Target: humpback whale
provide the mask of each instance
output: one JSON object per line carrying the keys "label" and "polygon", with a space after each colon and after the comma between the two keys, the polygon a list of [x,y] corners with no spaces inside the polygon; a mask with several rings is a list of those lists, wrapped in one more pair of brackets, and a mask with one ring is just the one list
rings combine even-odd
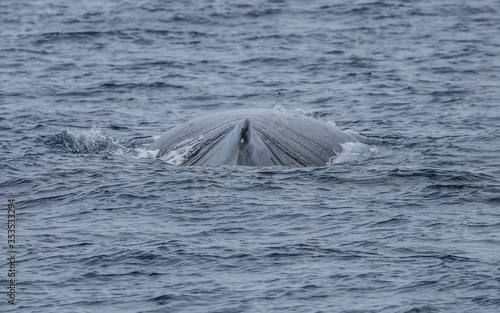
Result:
{"label": "humpback whale", "polygon": [[266,166],[284,165],[292,167],[315,166],[325,166],[330,159],[342,151],[341,143],[350,142],[358,142],[355,138],[319,120],[313,118],[275,110],[265,109],[245,109],[213,114],[194,119],[169,130],[149,146],[149,150],[159,150],[155,157],[160,158],[182,149],[184,153],[182,160],[177,164],[184,165],[214,166],[225,165]]}

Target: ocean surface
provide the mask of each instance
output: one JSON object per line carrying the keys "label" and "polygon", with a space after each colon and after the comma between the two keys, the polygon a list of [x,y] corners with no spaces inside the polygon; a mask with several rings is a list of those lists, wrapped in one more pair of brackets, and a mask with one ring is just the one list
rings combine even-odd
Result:
{"label": "ocean surface", "polygon": [[[322,1],[288,0],[139,1],[1,0],[0,7],[0,189],[1,199],[0,312],[7,312],[244,312],[500,312],[500,0],[390,0]],[[359,143],[344,144],[344,152],[323,167],[183,167],[155,158],[146,147],[168,129],[199,116],[242,108],[276,109],[315,118],[364,139]],[[16,205],[16,305],[8,304],[7,206],[12,197]]]}

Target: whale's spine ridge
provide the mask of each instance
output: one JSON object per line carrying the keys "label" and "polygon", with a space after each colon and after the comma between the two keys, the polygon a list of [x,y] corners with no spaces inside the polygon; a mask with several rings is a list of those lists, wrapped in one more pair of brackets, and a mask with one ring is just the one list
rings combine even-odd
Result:
{"label": "whale's spine ridge", "polygon": [[240,136],[240,145],[244,145],[249,142],[250,131],[249,130],[251,126],[250,125],[250,121],[247,117],[244,121],[243,126],[241,129]]}

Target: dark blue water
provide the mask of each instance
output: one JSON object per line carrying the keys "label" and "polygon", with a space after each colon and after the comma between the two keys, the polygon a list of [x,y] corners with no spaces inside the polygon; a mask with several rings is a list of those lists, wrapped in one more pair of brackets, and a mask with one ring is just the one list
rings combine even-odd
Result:
{"label": "dark blue water", "polygon": [[[14,308],[7,304],[7,199],[16,198],[17,277],[15,309],[22,312],[500,312],[500,27],[500,2],[492,0],[352,1],[69,1],[28,1],[2,0],[0,4],[0,186],[2,207],[1,312]],[[366,137],[363,144],[350,144],[332,164],[318,168],[179,167],[151,157],[145,149],[152,140],[174,126],[201,115],[241,108],[271,108],[298,112]]]}

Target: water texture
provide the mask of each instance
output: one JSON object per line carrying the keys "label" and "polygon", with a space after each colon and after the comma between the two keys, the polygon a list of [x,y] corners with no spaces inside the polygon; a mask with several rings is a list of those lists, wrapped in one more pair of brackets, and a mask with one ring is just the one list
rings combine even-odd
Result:
{"label": "water texture", "polygon": [[[0,311],[30,312],[500,312],[500,2],[495,0],[347,1],[127,1],[26,1],[2,0],[0,6],[0,182],[3,234],[0,267]],[[146,147],[157,137],[178,124],[203,115],[241,108],[276,108],[316,118],[362,139],[362,143],[344,143],[344,152],[324,167],[297,168],[277,167],[182,167],[174,165],[185,151],[158,161]],[[7,304],[7,207],[9,198],[16,198],[17,282],[16,307]]]}

